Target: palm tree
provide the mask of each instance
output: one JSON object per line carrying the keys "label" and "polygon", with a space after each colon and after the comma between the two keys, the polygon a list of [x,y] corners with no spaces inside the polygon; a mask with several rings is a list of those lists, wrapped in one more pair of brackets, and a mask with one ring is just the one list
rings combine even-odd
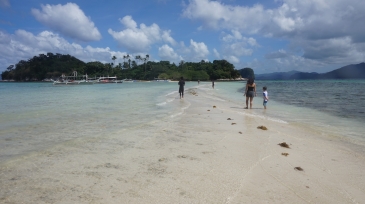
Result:
{"label": "palm tree", "polygon": [[184,61],[185,60],[181,60],[179,64],[179,66],[181,67],[181,71],[183,69]]}
{"label": "palm tree", "polygon": [[146,63],[149,59],[149,55],[147,53],[145,58],[143,58],[145,69],[145,76],[146,74]]}
{"label": "palm tree", "polygon": [[136,55],[138,56],[135,56],[136,62],[138,62],[138,60],[142,60],[141,56],[140,55]]}
{"label": "palm tree", "polygon": [[131,55],[127,54],[126,59],[128,59],[129,67],[127,68],[130,68],[130,62],[131,64],[130,56]]}
{"label": "palm tree", "polygon": [[113,62],[113,66],[115,63],[116,58],[117,59],[114,55],[112,58]]}
{"label": "palm tree", "polygon": [[126,69],[128,68],[128,63],[126,62],[123,63],[123,68]]}
{"label": "palm tree", "polygon": [[135,68],[138,66],[135,60],[133,60],[132,63],[132,67]]}
{"label": "palm tree", "polygon": [[123,61],[124,59],[123,67],[125,67],[125,61],[126,57],[127,56],[123,55]]}

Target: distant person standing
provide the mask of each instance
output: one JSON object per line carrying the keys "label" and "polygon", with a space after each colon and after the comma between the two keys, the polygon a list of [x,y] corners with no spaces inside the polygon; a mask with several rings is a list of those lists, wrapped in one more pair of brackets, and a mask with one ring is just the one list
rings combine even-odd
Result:
{"label": "distant person standing", "polygon": [[212,87],[214,90],[214,80],[212,80]]}
{"label": "distant person standing", "polygon": [[248,100],[250,100],[250,109],[252,109],[252,102],[255,95],[256,97],[256,84],[255,84],[253,79],[249,79],[246,84],[246,86],[244,96],[246,96],[246,105],[245,109],[248,109]]}
{"label": "distant person standing", "polygon": [[198,86],[200,84],[200,80],[198,80]]}
{"label": "distant person standing", "polygon": [[265,85],[263,88],[263,105],[265,110],[266,108],[266,106],[269,99],[268,95],[267,88]]}
{"label": "distant person standing", "polygon": [[178,83],[179,87],[179,89],[180,99],[184,97],[184,88],[185,82],[183,78],[184,77],[181,77]]}

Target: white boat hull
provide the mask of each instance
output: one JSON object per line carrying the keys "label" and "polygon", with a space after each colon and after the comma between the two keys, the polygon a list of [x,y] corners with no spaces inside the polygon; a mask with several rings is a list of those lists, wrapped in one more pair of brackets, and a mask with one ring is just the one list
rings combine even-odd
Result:
{"label": "white boat hull", "polygon": [[56,85],[91,85],[95,83],[91,81],[80,80],[82,81],[54,81],[53,84]]}

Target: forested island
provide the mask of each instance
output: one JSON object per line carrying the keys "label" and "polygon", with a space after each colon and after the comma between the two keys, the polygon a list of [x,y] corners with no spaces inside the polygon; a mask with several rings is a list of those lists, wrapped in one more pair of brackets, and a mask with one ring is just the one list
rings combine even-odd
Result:
{"label": "forested island", "polygon": [[[207,62],[203,60],[200,62],[186,62],[182,61],[177,65],[168,61],[163,61],[157,62],[149,61],[149,55],[143,56],[135,56],[133,60],[129,55],[123,57],[124,62],[116,64],[114,63],[117,58],[113,56],[110,63],[104,63],[97,61],[86,63],[70,55],[48,53],[35,56],[27,61],[22,60],[14,65],[10,65],[2,74],[2,80],[27,81],[41,81],[45,79],[56,79],[63,74],[69,75],[75,71],[81,75],[87,74],[90,77],[111,76],[115,76],[121,79],[152,80],[157,78],[162,79],[178,80],[182,75],[186,80],[211,80],[224,79],[228,80],[241,78],[240,71],[235,69],[234,65],[225,60],[215,60],[212,62]],[[253,69],[245,68],[245,73],[249,73],[250,76],[254,77]]]}

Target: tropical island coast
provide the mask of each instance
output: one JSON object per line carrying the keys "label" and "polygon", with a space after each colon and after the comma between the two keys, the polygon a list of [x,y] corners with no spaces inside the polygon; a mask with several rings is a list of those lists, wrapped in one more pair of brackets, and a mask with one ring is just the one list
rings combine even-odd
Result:
{"label": "tropical island coast", "polygon": [[[129,55],[123,56],[124,63],[115,64],[114,61],[117,59],[114,55],[111,59],[113,62],[104,63],[96,61],[86,63],[70,55],[48,53],[39,55],[27,60],[21,60],[14,65],[9,65],[7,69],[1,74],[2,80],[11,81],[45,81],[56,80],[62,75],[70,75],[75,72],[82,75],[87,75],[94,78],[106,76],[114,76],[120,79],[149,80],[160,79],[165,79],[176,80],[183,76],[185,80],[202,81],[221,79],[235,80],[242,77],[239,71],[235,69],[234,65],[225,60],[215,60],[211,62],[203,60],[199,62],[185,62],[182,59],[178,65],[169,61],[163,61],[157,62],[149,61],[149,55],[142,57],[138,55],[134,57]],[[246,77],[254,77],[253,69],[250,69]]]}

